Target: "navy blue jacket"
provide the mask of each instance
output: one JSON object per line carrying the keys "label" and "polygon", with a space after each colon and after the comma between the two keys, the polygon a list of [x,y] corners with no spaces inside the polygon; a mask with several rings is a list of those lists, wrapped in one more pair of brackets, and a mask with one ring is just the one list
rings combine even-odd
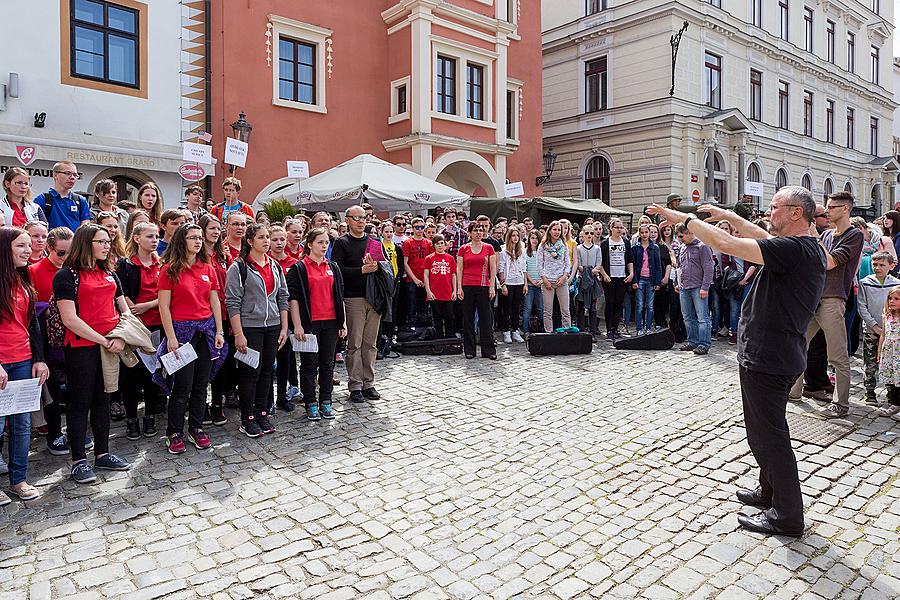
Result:
{"label": "navy blue jacket", "polygon": [[[652,285],[656,286],[660,284],[662,277],[662,270],[659,246],[652,241],[648,247],[649,259],[650,278]],[[639,242],[632,245],[631,249],[634,272],[634,278],[633,282],[637,283],[640,278],[640,272],[643,261],[643,256],[644,248]]]}

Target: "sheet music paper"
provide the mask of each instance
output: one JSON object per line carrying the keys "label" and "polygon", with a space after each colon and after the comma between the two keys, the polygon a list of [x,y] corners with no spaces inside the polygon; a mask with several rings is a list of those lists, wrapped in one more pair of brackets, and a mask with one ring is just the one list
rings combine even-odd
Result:
{"label": "sheet music paper", "polygon": [[179,349],[177,358],[175,352],[171,352],[160,357],[160,359],[167,373],[171,375],[183,367],[197,359],[197,354],[193,347],[190,343],[184,343]]}
{"label": "sheet music paper", "polygon": [[235,358],[239,361],[254,369],[258,368],[260,359],[260,352],[248,347],[246,353],[235,352]]}
{"label": "sheet music paper", "polygon": [[312,334],[306,334],[306,341],[302,341],[295,337],[294,334],[290,334],[290,339],[294,352],[314,353],[318,353],[318,344],[316,336]]}
{"label": "sheet music paper", "polygon": [[41,409],[41,388],[38,378],[24,380],[10,381],[4,390],[0,390],[0,416],[28,413]]}

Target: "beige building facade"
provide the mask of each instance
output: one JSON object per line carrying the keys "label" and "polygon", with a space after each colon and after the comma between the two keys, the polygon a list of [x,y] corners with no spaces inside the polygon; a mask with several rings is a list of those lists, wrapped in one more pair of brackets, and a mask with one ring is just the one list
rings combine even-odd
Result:
{"label": "beige building facade", "polygon": [[[595,0],[561,0],[565,8],[545,15],[543,38],[543,109],[544,145],[559,155],[551,179],[544,184],[544,194],[600,198],[615,207],[640,212],[647,203],[662,200],[672,191],[684,195],[686,203],[714,200],[730,206],[746,195],[761,209],[781,185],[804,185],[818,195],[847,188],[857,196],[859,205],[877,215],[894,204],[898,171],[893,139],[893,2],[871,0],[685,0],[680,2]],[[674,68],[672,40],[684,26]]]}

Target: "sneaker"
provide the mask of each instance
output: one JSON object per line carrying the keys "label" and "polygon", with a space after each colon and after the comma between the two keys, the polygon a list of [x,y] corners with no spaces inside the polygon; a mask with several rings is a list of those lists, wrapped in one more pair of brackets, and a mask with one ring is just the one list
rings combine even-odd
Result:
{"label": "sneaker", "polygon": [[18,486],[10,487],[9,490],[12,494],[16,495],[19,499],[25,502],[36,499],[36,498],[40,497],[40,491],[35,487],[25,482],[21,482]]}
{"label": "sneaker", "polygon": [[267,413],[263,412],[258,415],[256,419],[255,419],[263,434],[270,434],[275,432],[276,428],[269,419]]}
{"label": "sneaker", "polygon": [[878,416],[889,417],[897,419],[900,414],[900,405],[889,405],[889,406],[882,408],[877,411]]}
{"label": "sneaker", "polygon": [[830,402],[832,399],[832,395],[827,392],[823,390],[815,390],[815,391],[804,388],[802,395],[807,398],[816,400],[822,402]]}
{"label": "sneaker", "polygon": [[329,420],[333,420],[335,417],[332,407],[332,405],[329,401],[329,403],[325,403],[321,404],[320,408],[321,416],[324,419]]}
{"label": "sneaker", "polygon": [[70,453],[70,449],[67,443],[66,435],[61,435],[53,440],[48,440],[47,447],[51,455],[58,456],[68,455]]}
{"label": "sneaker", "polygon": [[126,418],[126,414],[125,410],[124,405],[121,401],[114,401],[110,403],[110,417],[112,421],[120,421]]}
{"label": "sneaker", "polygon": [[[316,421],[321,418],[319,410],[319,406],[316,404],[310,404],[306,406],[306,416],[307,420],[312,421]],[[352,398],[352,392],[351,395]]]}
{"label": "sneaker", "polygon": [[518,343],[524,343],[524,339],[518,331],[513,331],[511,335],[512,341]]}
{"label": "sneaker", "polygon": [[213,424],[211,412],[209,405],[207,405],[204,410],[204,415],[202,419],[202,425],[209,425]]}
{"label": "sneaker", "polygon": [[241,420],[241,425],[239,430],[247,436],[253,438],[261,437],[263,434],[262,430],[253,417],[252,416]]}
{"label": "sneaker", "polygon": [[877,392],[874,390],[867,390],[864,396],[864,400],[866,404],[871,406],[875,406],[879,405],[879,401],[877,396]]}
{"label": "sneaker", "polygon": [[728,341],[729,345],[736,345],[737,343],[737,333],[733,333],[729,335]]}
{"label": "sneaker", "polygon": [[341,352],[337,352],[335,356],[335,359],[336,363],[344,363],[344,354]]}
{"label": "sneaker", "polygon": [[94,448],[94,443],[93,439],[89,436],[87,436],[86,435],[84,444],[85,450],[90,450]]}
{"label": "sneaker", "polygon": [[96,482],[96,475],[93,468],[88,464],[86,460],[81,460],[71,467],[71,477],[76,483],[85,484]]}
{"label": "sneaker", "polygon": [[154,437],[158,434],[155,424],[155,416],[145,416],[143,420],[143,436],[149,438]]}
{"label": "sneaker", "polygon": [[212,447],[210,437],[202,429],[188,428],[188,440],[194,444],[197,449],[208,449]]}
{"label": "sneaker", "polygon": [[842,418],[847,416],[849,412],[849,409],[833,403],[822,409],[820,414],[824,417],[829,419],[834,418]]}
{"label": "sneaker", "polygon": [[126,423],[126,438],[133,441],[137,440],[141,438],[141,431],[137,417],[133,419],[128,419]]}
{"label": "sneaker", "polygon": [[503,342],[507,344],[511,344],[512,343],[511,332],[509,331],[504,331],[503,333],[502,331]]}
{"label": "sneaker", "polygon": [[290,399],[286,399],[276,404],[277,408],[289,413],[294,411],[296,408],[294,401]]}
{"label": "sneaker", "polygon": [[680,352],[681,351],[691,351],[695,350],[696,347],[690,344],[690,343],[686,343],[679,347]]}
{"label": "sneaker", "polygon": [[612,332],[607,332],[606,335],[606,339],[610,341],[614,341],[615,339],[615,334]]}
{"label": "sneaker", "polygon": [[374,387],[369,388],[365,389],[361,392],[365,399],[372,400],[379,400],[381,397]]}
{"label": "sneaker", "polygon": [[37,436],[47,436],[48,434],[48,427],[46,424],[40,426],[35,429],[35,432]]}
{"label": "sneaker", "polygon": [[297,386],[290,386],[287,390],[285,396],[285,401],[294,401],[298,396],[302,399],[302,394]]}
{"label": "sneaker", "polygon": [[4,506],[10,504],[13,500],[7,495],[4,492],[0,491],[0,506]]}
{"label": "sneaker", "polygon": [[704,347],[700,346],[694,348],[693,353],[700,356],[709,354],[708,353],[708,349]]}
{"label": "sneaker", "polygon": [[217,426],[222,426],[226,424],[227,420],[222,407],[212,407],[210,411],[212,419],[212,423]]}
{"label": "sneaker", "polygon": [[636,332],[636,336],[642,336],[644,335],[644,331],[641,329],[637,329]]}
{"label": "sneaker", "polygon": [[102,469],[116,471],[127,471],[132,466],[127,462],[114,454],[108,453],[95,459],[94,468],[97,469]]}
{"label": "sneaker", "polygon": [[186,447],[182,435],[179,433],[174,433],[166,437],[166,444],[169,453],[177,455],[186,452]]}
{"label": "sneaker", "polygon": [[229,391],[224,394],[224,406],[230,408],[239,408],[239,396],[237,391]]}

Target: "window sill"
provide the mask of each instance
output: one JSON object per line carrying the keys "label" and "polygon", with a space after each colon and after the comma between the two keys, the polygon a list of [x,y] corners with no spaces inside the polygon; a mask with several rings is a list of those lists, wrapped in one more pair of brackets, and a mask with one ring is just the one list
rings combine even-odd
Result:
{"label": "window sill", "polygon": [[273,98],[273,105],[323,114],[327,114],[327,109],[325,106],[316,104],[309,104],[281,99],[282,98]]}
{"label": "window sill", "polygon": [[390,116],[388,119],[388,124],[390,125],[398,123],[410,119],[410,114],[409,111],[395,115]]}
{"label": "window sill", "polygon": [[431,115],[432,119],[439,119],[490,129],[496,129],[496,123],[483,120],[477,120],[464,117],[457,115],[432,111]]}

